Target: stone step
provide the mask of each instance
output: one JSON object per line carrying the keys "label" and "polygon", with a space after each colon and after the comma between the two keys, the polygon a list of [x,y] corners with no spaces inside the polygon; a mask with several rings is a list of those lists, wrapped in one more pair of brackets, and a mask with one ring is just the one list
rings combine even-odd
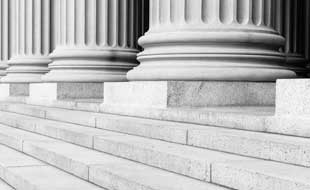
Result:
{"label": "stone step", "polygon": [[216,163],[212,165],[212,182],[240,190],[310,190],[310,168],[301,167],[267,161],[257,160],[253,160],[251,161],[244,161],[240,162],[236,161],[227,161],[229,162]]}
{"label": "stone step", "polygon": [[[186,145],[193,146],[231,153],[258,158],[277,161],[287,163],[309,167],[310,165],[310,139],[306,138],[287,136],[256,132],[237,130],[204,126],[197,126],[187,130],[186,137]],[[107,134],[107,131],[99,129],[87,127],[66,123],[48,120],[5,112],[0,112],[0,123],[6,124],[14,127],[21,128],[52,137],[87,147],[93,147],[94,137]],[[152,125],[152,119],[148,125]],[[113,136],[114,133],[109,133]]]}
{"label": "stone step", "polygon": [[90,112],[78,111],[74,111],[65,109],[53,108],[38,106],[34,106],[22,104],[10,104],[0,103],[0,110],[21,114],[42,118],[47,119],[59,121],[92,127],[93,127],[130,134],[136,135],[178,143],[186,144],[187,132],[189,128],[195,128],[197,125],[188,125],[184,126],[183,124],[179,123],[164,121],[146,119],[114,115],[110,114],[102,114]]}
{"label": "stone step", "polygon": [[[176,190],[189,189],[206,190],[210,189],[215,190],[227,189],[203,181],[197,180],[173,173],[134,162],[113,156],[100,152],[68,143],[41,136],[46,139],[44,140],[37,140],[36,136],[40,136],[18,129],[11,128],[12,131],[17,130],[16,134],[11,133],[7,134],[7,128],[11,127],[0,126],[0,138],[4,134],[10,137],[10,141],[22,142],[23,152],[36,158],[77,176],[92,183],[96,184],[102,187],[113,190],[125,190],[130,189],[163,190]],[[10,147],[10,143],[6,143],[6,141],[0,142]],[[24,135],[20,135],[19,132],[24,132]]]}
{"label": "stone step", "polygon": [[3,190],[15,190],[13,188],[6,183],[4,181],[0,180],[0,189]]}
{"label": "stone step", "polygon": [[203,149],[156,140],[149,139],[136,136],[132,136],[98,129],[80,126],[72,124],[68,124],[36,118],[32,118],[30,122],[31,117],[10,113],[0,112],[0,114],[8,124],[16,122],[20,122],[19,125],[12,126],[36,133],[55,138],[89,148],[93,148],[104,152],[139,162],[184,175],[192,177],[197,179],[210,181],[210,169],[211,165],[214,161],[233,160],[239,160],[250,159],[244,157]]}
{"label": "stone step", "polygon": [[[97,186],[62,171],[53,167],[46,165],[46,164],[31,157],[2,145],[0,145],[0,178],[7,183],[5,184],[1,180],[0,185],[0,190],[11,190],[15,189],[20,190],[32,189],[39,190],[62,190],[66,189],[83,190],[104,190]],[[12,188],[9,187],[7,184],[9,184]]]}
{"label": "stone step", "polygon": [[[176,182],[178,187],[183,186],[178,189],[185,189],[189,187],[183,184],[185,180],[200,182],[195,180],[157,169],[148,167],[143,165],[128,161],[105,154],[64,142],[56,141],[37,141],[25,140],[23,152],[37,158],[80,177],[100,185],[109,189],[117,189],[116,187],[124,187],[124,184],[131,187],[137,188],[145,187],[160,185],[169,185],[171,181]],[[222,160],[212,163],[212,171],[211,182],[215,184],[226,186],[230,188],[244,190],[252,189],[255,190],[305,190],[310,188],[309,180],[310,174],[310,168],[301,167],[268,161],[251,159],[245,160],[234,160],[230,161]],[[196,186],[192,186],[193,189],[201,189]],[[210,189],[222,189],[216,186]],[[157,189],[168,189],[161,186]],[[178,177],[172,179],[170,175]]]}

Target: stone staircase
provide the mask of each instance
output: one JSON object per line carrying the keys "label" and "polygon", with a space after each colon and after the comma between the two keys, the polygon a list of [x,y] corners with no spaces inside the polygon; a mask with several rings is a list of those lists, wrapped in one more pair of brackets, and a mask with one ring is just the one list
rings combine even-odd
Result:
{"label": "stone staircase", "polygon": [[[260,111],[235,114],[232,110],[226,112],[226,117],[221,121],[213,121],[219,124],[210,126],[206,125],[193,124],[185,121],[181,122],[160,120],[151,117],[145,118],[95,112],[88,109],[80,110],[30,105],[19,103],[1,102],[0,107],[0,179],[0,189],[34,190],[91,190],[95,189],[124,190],[209,190],[225,189],[256,190],[310,190],[310,139],[305,137],[299,137],[288,131],[281,133],[271,133],[273,128],[267,125],[263,117],[267,117],[272,113]],[[217,114],[209,114],[209,123]],[[245,121],[247,125],[241,126]]]}

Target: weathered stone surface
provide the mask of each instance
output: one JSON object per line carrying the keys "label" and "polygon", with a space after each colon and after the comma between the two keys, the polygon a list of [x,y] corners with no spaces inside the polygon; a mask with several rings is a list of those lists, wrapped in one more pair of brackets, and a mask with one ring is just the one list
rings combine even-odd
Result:
{"label": "weathered stone surface", "polygon": [[190,189],[201,190],[223,190],[227,188],[217,186],[200,181],[195,180],[171,173],[166,172],[166,173],[158,169],[152,168],[147,167],[142,164],[138,165],[134,163],[123,162],[115,162],[113,163],[107,163],[103,165],[91,166],[90,169],[90,181],[100,185],[108,189],[139,189],[150,190],[157,189],[186,190]]}
{"label": "weathered stone surface", "polygon": [[21,151],[22,151],[23,147],[23,144],[24,140],[39,141],[53,141],[53,139],[46,137],[41,136],[36,134],[24,131],[3,125],[1,123],[0,128],[1,128],[0,135],[0,143],[15,149]]}
{"label": "weathered stone surface", "polygon": [[25,83],[19,83],[13,84],[13,83],[9,85],[10,87],[10,96],[29,96],[29,84]]}
{"label": "weathered stone surface", "polygon": [[17,189],[42,190],[65,190],[69,189],[80,190],[104,190],[97,186],[80,179],[58,169],[54,168],[50,166],[31,166],[29,167],[18,167],[8,168],[5,174],[4,180],[6,181]]}
{"label": "weathered stone surface", "polygon": [[58,100],[74,100],[78,99],[79,100],[84,99],[88,100],[93,99],[101,99],[103,102],[103,83],[30,83],[29,97],[26,102],[29,103],[39,105],[49,106]]}
{"label": "weathered stone surface", "polygon": [[145,82],[133,82],[111,83],[105,83],[104,98],[104,104],[111,105],[120,105],[127,106],[125,105],[148,107],[157,107],[161,108],[172,107],[201,107],[224,106],[267,106],[274,105],[275,93],[275,83],[236,82],[216,82],[206,81],[202,82],[198,81],[193,82],[191,81],[154,81],[156,82],[147,81]]}
{"label": "weathered stone surface", "polygon": [[306,138],[295,137],[272,134],[227,129],[215,128],[207,128],[205,129],[197,129],[189,130],[188,137],[188,144],[194,146],[217,150],[249,156],[264,159],[277,161],[299,165],[309,167],[310,165],[310,139]]}
{"label": "weathered stone surface", "polygon": [[277,80],[277,84],[276,87],[277,91],[276,102],[276,114],[279,115],[292,115],[296,116],[309,115],[310,113],[310,79],[298,79],[288,80],[283,79],[281,80]]}
{"label": "weathered stone surface", "polygon": [[214,162],[218,162],[228,160],[246,160],[251,158],[232,155],[224,153],[207,150],[181,145],[154,140],[122,134],[108,134],[104,135],[99,135],[94,138],[94,149],[98,150],[117,156],[160,168],[177,173],[202,180],[210,181],[211,173],[211,164]]}
{"label": "weathered stone surface", "polygon": [[258,161],[233,161],[220,163],[216,163],[212,165],[212,182],[228,186],[234,189],[243,190],[306,190],[310,188],[310,184],[309,180],[310,176],[310,170],[307,168],[299,167],[278,163],[273,162],[269,162],[257,160]]}
{"label": "weathered stone surface", "polygon": [[59,99],[102,99],[103,97],[103,89],[104,84],[102,83],[58,83],[57,86],[57,92],[58,90],[57,97]]}

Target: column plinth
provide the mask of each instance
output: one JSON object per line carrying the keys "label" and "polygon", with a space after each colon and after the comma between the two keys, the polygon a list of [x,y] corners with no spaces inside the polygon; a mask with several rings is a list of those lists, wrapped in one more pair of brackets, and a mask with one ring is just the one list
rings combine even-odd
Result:
{"label": "column plinth", "polygon": [[42,0],[12,0],[12,6],[13,16],[12,21],[14,25],[14,44],[12,44],[14,47],[11,59],[8,62],[7,75],[2,78],[2,82],[13,83],[20,83],[41,82],[41,78],[48,70],[47,66],[50,61],[48,55],[50,51],[50,1],[48,0],[40,1]]}
{"label": "column plinth", "polygon": [[287,78],[294,77],[297,75],[284,65],[285,61],[285,56],[278,51],[284,45],[285,41],[283,37],[274,29],[274,18],[275,4],[268,0],[180,0],[151,0],[150,29],[144,36],[139,39],[139,43],[145,50],[138,55],[138,59],[141,63],[140,65],[129,72],[127,76],[129,80],[216,80],[239,81],[273,81],[279,78]]}
{"label": "column plinth", "polygon": [[57,35],[58,40],[55,49],[51,55],[53,61],[49,66],[50,72],[43,77],[44,80],[50,82],[93,82],[116,81],[122,81],[126,80],[126,72],[137,65],[136,56],[138,52],[137,39],[142,33],[142,23],[143,1],[127,0],[73,0],[69,1],[57,0],[56,4],[58,28]]}

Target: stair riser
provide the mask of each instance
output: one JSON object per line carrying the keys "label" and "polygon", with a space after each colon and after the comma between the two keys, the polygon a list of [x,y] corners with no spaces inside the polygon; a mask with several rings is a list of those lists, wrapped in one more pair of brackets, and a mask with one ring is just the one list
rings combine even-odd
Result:
{"label": "stair riser", "polygon": [[266,175],[266,174],[240,168],[230,165],[223,163],[219,163],[212,165],[212,182],[217,184],[221,184],[225,186],[228,186],[234,189],[243,190],[250,190],[248,189],[255,190],[306,190],[310,189],[310,184],[303,184],[305,183],[295,181],[291,179],[280,178],[276,176]]}
{"label": "stair riser", "polygon": [[[188,135],[188,145],[233,153],[242,155],[277,161],[310,167],[310,146],[303,144],[291,144],[284,141],[274,141],[271,139],[264,140],[258,136],[254,138],[247,137],[246,134],[240,131],[240,135],[232,135],[227,132],[223,132],[211,127],[208,131],[206,126],[206,130],[190,129]],[[27,130],[73,143],[83,146],[91,148],[93,147],[93,140],[94,136],[77,132],[70,130],[65,130],[52,125],[46,125],[43,123],[37,123],[34,121],[26,121],[3,117],[0,118],[0,122],[9,125],[16,125],[12,127],[19,127]],[[201,178],[201,174],[199,178]]]}
{"label": "stair riser", "polygon": [[36,158],[54,166],[68,172],[69,173],[79,177],[85,180],[89,180],[89,166],[77,161],[73,160],[70,159],[66,157],[44,149],[38,146],[33,145],[33,143],[29,143],[25,142],[23,152]]}
{"label": "stair riser", "polygon": [[309,144],[301,143],[291,144],[287,142],[278,140],[276,142],[272,139],[265,139],[258,136],[254,138],[250,137],[226,133],[219,133],[218,131],[204,130],[193,130],[189,131],[188,140],[189,145],[198,147],[205,148],[227,152],[264,159],[276,161],[309,167],[310,165],[310,139]]}
{"label": "stair riser", "polygon": [[210,181],[210,163],[207,162],[208,158],[195,159],[191,159],[172,154],[165,152],[161,152],[159,151],[132,146],[128,144],[123,144],[115,142],[105,140],[101,138],[95,138],[94,143],[94,149],[117,156],[118,156],[135,161],[160,168],[177,173],[198,179],[203,180]]}
{"label": "stair riser", "polygon": [[0,110],[15,113],[36,117],[58,121],[66,122],[90,127],[94,127],[118,132],[146,137],[156,139],[182,144],[186,144],[187,140],[187,127],[174,127],[171,125],[154,125],[146,123],[140,123],[130,122],[129,120],[106,115],[107,117],[104,118],[96,113],[89,113],[77,114],[75,111],[73,115],[68,114],[67,110],[63,110],[55,112],[50,110],[42,110],[38,108],[30,107],[24,107],[16,105],[9,105],[5,106],[0,104]]}

